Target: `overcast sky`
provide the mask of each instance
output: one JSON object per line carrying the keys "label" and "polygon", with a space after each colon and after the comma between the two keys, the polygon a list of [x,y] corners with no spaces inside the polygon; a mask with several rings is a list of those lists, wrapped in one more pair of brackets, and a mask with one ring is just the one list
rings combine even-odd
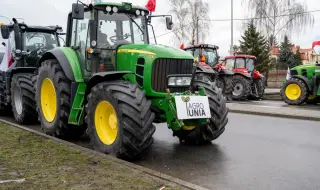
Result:
{"label": "overcast sky", "polygon": [[[76,0],[2,0],[1,5],[0,14],[10,18],[14,17],[19,18],[23,18],[26,23],[30,25],[61,25],[66,31],[67,14],[71,9],[71,5]],[[228,54],[231,38],[231,25],[230,21],[217,21],[215,22],[211,22],[210,29],[210,34],[207,43],[218,45],[220,48],[220,54],[223,56]],[[320,12],[313,13],[315,20],[314,26],[299,36],[294,35],[291,40],[293,44],[298,44],[303,48],[310,48],[313,40],[320,40]],[[230,18],[230,12],[231,0],[207,0],[210,5],[210,19],[226,19]],[[243,18],[248,17],[247,10],[241,3],[242,0],[234,0],[234,18]],[[167,14],[170,8],[168,5],[167,0],[157,0],[157,5],[155,14]],[[237,44],[243,31],[241,25],[243,21],[234,21],[234,43]],[[153,24],[155,28],[156,36],[163,34],[168,32],[163,22],[161,22],[154,20]],[[173,46],[172,39],[174,37],[171,33],[157,38],[158,43]],[[319,0],[306,0],[304,1],[308,6],[309,10],[320,10]],[[120,2],[125,1],[144,6],[148,0],[109,0],[107,1]],[[0,17],[0,22],[8,22],[7,19]]]}

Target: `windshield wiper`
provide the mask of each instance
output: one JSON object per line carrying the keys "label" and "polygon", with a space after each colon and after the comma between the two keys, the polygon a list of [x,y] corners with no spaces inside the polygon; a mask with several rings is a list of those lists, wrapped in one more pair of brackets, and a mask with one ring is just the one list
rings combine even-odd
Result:
{"label": "windshield wiper", "polygon": [[28,39],[28,43],[30,40],[31,39],[39,32],[35,32],[34,35],[33,35]]}
{"label": "windshield wiper", "polygon": [[135,25],[139,28],[143,35],[144,33],[142,29],[137,23],[130,15],[126,14],[130,20],[134,23],[135,23]]}

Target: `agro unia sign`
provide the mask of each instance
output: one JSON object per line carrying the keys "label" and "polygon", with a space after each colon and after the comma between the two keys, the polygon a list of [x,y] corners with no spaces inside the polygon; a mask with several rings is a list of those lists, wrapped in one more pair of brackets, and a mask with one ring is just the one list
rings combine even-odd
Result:
{"label": "agro unia sign", "polygon": [[176,96],[175,98],[177,110],[177,113],[178,119],[192,119],[209,118],[212,116],[211,115],[208,98],[207,96]]}

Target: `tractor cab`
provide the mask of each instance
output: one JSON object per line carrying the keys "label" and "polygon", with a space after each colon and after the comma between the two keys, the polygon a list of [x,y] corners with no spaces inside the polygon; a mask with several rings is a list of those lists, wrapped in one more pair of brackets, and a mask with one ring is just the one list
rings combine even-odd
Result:
{"label": "tractor cab", "polygon": [[195,59],[197,59],[201,61],[199,62],[203,62],[212,67],[216,66],[216,65],[218,62],[219,57],[218,55],[218,51],[219,47],[214,45],[204,44],[198,44],[200,45],[195,45],[187,47],[183,49],[195,57]]}
{"label": "tractor cab", "polygon": [[262,74],[255,69],[256,61],[256,57],[251,55],[236,55],[232,56],[227,56],[226,55],[225,60],[223,65],[227,68],[233,70],[234,73],[239,73],[245,75],[254,79],[257,79],[262,77]]}
{"label": "tractor cab", "polygon": [[[73,4],[73,8],[68,18],[68,23],[66,46],[79,48],[81,64],[84,64],[88,72],[87,78],[91,77],[91,73],[94,73],[106,71],[115,71],[117,68],[117,62],[127,61],[129,57],[125,56],[118,57],[118,54],[126,55],[134,53],[143,53],[150,49],[147,45],[149,44],[148,25],[150,25],[151,16],[149,16],[149,12],[145,7],[134,6],[130,3],[119,3],[115,4],[111,3],[100,2],[88,5],[78,4],[77,3]],[[172,28],[172,22],[170,17],[166,17],[168,30]]]}
{"label": "tractor cab", "polygon": [[[24,23],[18,23],[16,19],[13,18],[14,24],[6,25],[1,25],[1,33],[3,38],[7,39],[7,43],[2,44],[12,50],[12,58],[16,63],[16,67],[30,66],[33,67],[38,65],[38,61],[45,52],[52,49],[56,47],[60,47],[59,35],[63,35],[63,33],[59,33],[62,31],[62,28],[58,26],[29,26]],[[8,65],[9,68],[12,65]],[[12,63],[13,61],[8,60]]]}

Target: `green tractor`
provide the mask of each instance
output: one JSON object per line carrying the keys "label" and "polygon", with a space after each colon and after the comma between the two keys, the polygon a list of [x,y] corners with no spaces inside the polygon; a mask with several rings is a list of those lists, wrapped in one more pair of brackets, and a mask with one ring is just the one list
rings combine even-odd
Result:
{"label": "green tractor", "polygon": [[[286,80],[281,89],[281,94],[282,98],[287,104],[292,105],[300,105],[306,103],[316,104],[320,102],[320,64],[316,63],[317,64],[307,64],[294,67],[289,70],[287,74]],[[313,48],[318,55],[319,53],[315,47],[316,46],[320,45],[320,42],[313,42]]]}
{"label": "green tractor", "polygon": [[[62,138],[76,138],[87,132],[93,146],[97,150],[117,157],[134,158],[149,147],[153,142],[153,135],[155,131],[154,123],[167,122],[168,126],[181,141],[200,143],[209,142],[219,137],[224,131],[228,121],[226,101],[221,92],[213,83],[202,80],[202,73],[196,73],[193,57],[184,51],[160,45],[149,45],[148,26],[152,22],[147,9],[127,3],[104,3],[100,2],[89,5],[74,3],[68,17],[66,40],[66,47],[56,48],[46,53],[40,60],[41,66],[38,71],[36,86],[36,97],[38,110],[42,128],[48,134]],[[167,29],[172,29],[172,18],[166,15]]]}

